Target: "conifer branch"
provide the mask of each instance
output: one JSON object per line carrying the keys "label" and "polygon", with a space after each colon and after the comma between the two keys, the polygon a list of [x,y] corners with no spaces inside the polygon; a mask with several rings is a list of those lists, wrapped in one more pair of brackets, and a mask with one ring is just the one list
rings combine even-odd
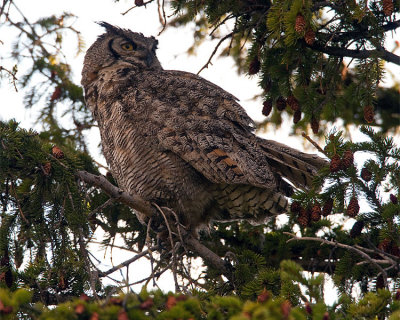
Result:
{"label": "conifer branch", "polygon": [[400,65],[400,57],[391,52],[388,51],[382,47],[378,49],[374,50],[358,50],[342,48],[337,47],[325,46],[315,42],[314,44],[310,45],[305,44],[310,48],[317,51],[331,55],[341,57],[350,57],[360,59],[365,59],[373,56],[377,56],[388,62],[391,62],[395,64]]}
{"label": "conifer branch", "polygon": [[296,241],[315,241],[332,246],[336,247],[340,247],[354,252],[366,259],[369,263],[373,264],[381,273],[383,277],[385,287],[387,287],[387,273],[376,261],[363,251],[362,250],[349,245],[344,244],[334,241],[332,241],[316,237],[299,237],[291,233],[287,232],[283,232],[283,234],[290,235],[291,239],[287,240],[287,242]]}

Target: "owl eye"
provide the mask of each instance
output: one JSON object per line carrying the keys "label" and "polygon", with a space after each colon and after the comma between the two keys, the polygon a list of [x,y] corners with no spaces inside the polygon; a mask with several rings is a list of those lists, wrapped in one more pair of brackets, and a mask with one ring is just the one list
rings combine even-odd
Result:
{"label": "owl eye", "polygon": [[121,48],[124,50],[131,51],[135,49],[133,44],[131,43],[123,43],[122,45],[121,43]]}

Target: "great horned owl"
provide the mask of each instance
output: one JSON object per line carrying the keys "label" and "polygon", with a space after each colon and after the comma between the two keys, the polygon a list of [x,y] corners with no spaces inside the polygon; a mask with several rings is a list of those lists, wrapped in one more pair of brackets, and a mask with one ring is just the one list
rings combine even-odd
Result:
{"label": "great horned owl", "polygon": [[309,188],[314,174],[327,163],[318,156],[303,153],[277,142],[260,138],[254,134],[254,124],[235,97],[216,85],[196,75],[187,72],[163,69],[156,55],[157,39],[101,22],[106,30],[88,50],[85,57],[81,83],[84,87],[86,102],[99,126],[100,130],[104,155],[120,187],[125,191],[135,193],[147,200],[174,210],[183,224],[193,230],[212,221],[246,220],[253,223],[262,223],[267,217],[284,212],[288,204],[287,198],[294,191],[286,179],[296,187]]}

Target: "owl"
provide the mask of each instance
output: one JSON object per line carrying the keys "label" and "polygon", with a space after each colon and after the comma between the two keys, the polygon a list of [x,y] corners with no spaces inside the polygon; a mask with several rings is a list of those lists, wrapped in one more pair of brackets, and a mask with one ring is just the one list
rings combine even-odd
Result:
{"label": "owl", "polygon": [[[146,200],[171,209],[175,212],[181,223],[190,230],[196,230],[215,221],[227,221],[244,220],[254,224],[261,224],[269,217],[285,212],[294,188],[309,188],[314,176],[320,168],[326,165],[326,161],[316,155],[303,153],[278,142],[259,138],[254,133],[254,123],[239,104],[235,97],[218,86],[192,73],[163,69],[156,55],[157,39],[101,22],[106,32],[100,36],[87,51],[85,56],[81,82],[84,88],[86,102],[99,126],[104,156],[120,188],[129,193],[134,193]],[[143,215],[137,212],[139,218],[143,221]]]}

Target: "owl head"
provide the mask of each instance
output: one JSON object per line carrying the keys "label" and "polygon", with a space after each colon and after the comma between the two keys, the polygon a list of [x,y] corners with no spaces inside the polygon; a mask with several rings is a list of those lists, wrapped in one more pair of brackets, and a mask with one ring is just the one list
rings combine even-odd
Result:
{"label": "owl head", "polygon": [[88,84],[97,77],[98,71],[115,63],[122,62],[126,62],[141,68],[162,68],[155,54],[158,42],[154,37],[146,37],[142,34],[133,32],[129,30],[116,27],[105,22],[99,22],[99,24],[106,29],[106,33],[102,34],[98,38],[87,51],[85,56],[81,82],[84,86]]}

